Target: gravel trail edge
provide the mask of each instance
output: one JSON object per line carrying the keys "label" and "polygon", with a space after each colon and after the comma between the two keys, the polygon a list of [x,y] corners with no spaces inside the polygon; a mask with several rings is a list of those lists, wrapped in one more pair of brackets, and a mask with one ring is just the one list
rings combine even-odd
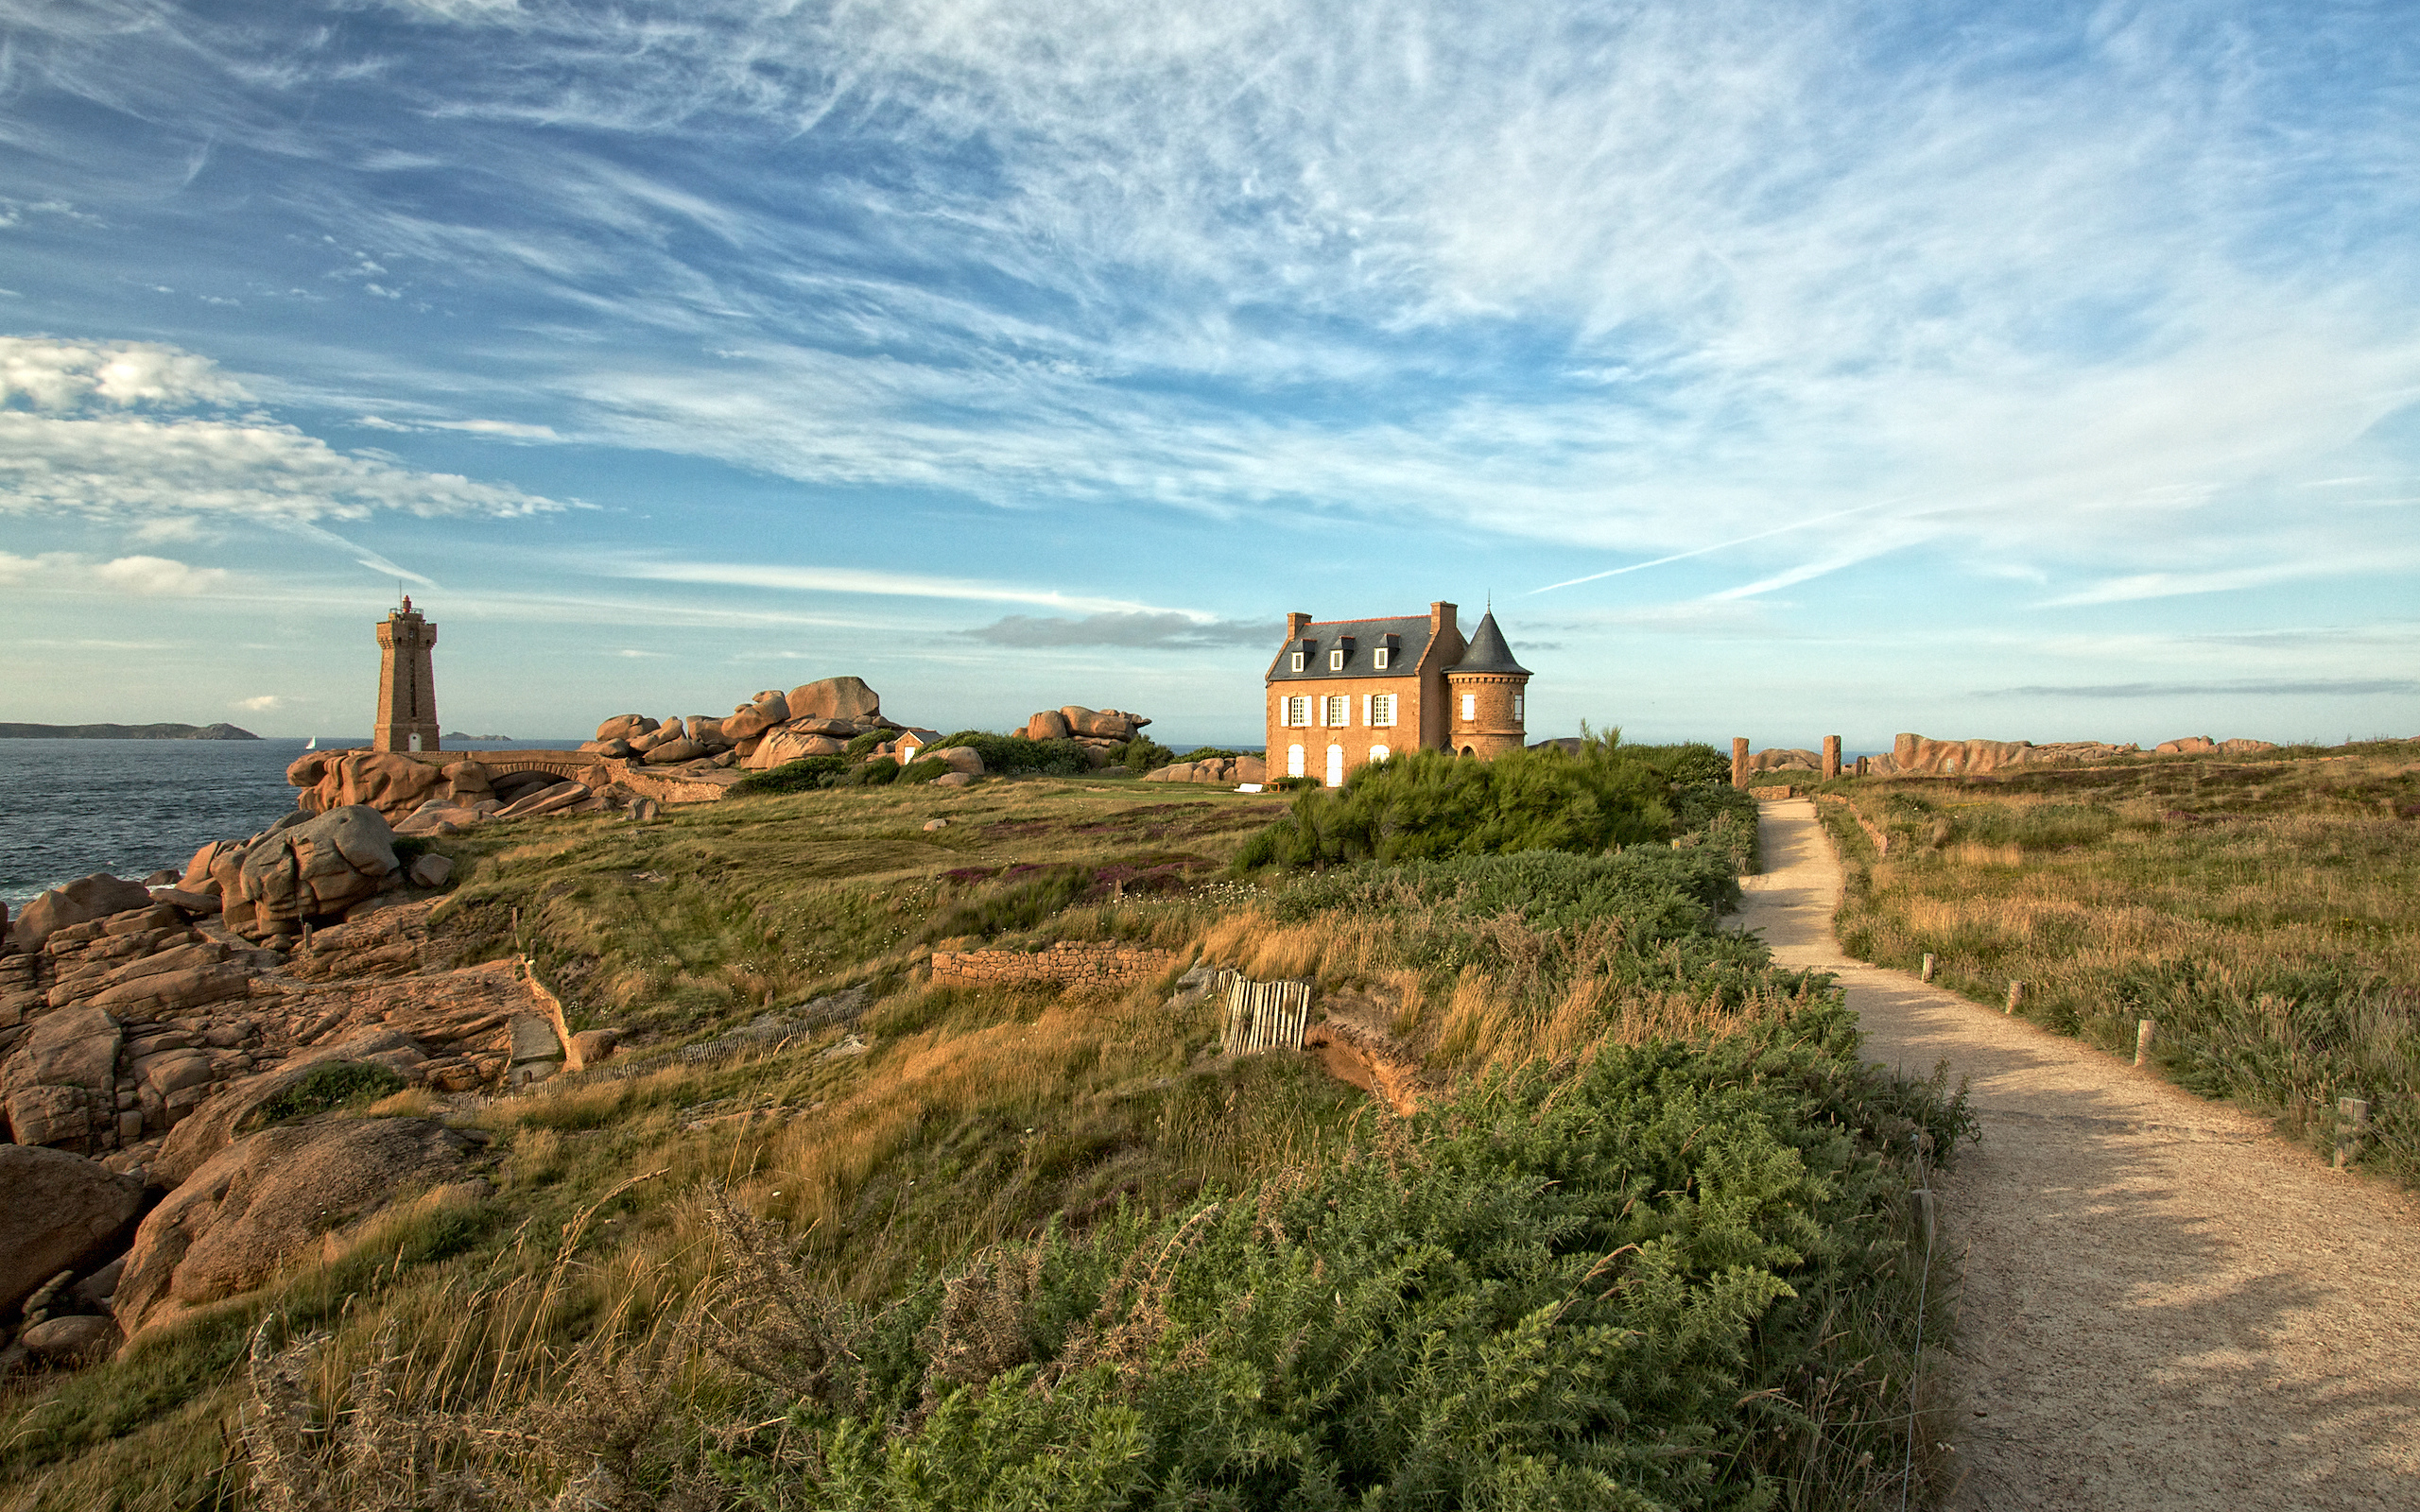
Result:
{"label": "gravel trail edge", "polygon": [[1959,1428],[1949,1441],[1963,1476],[1949,1506],[1979,1512],[2208,1508],[2420,1508],[2420,1202],[2382,1182],[2335,1173],[2319,1158],[2273,1135],[2266,1121],[2174,1088],[2153,1074],[1896,971],[1846,959],[1832,936],[1842,869],[1808,799],[1760,802],[1764,874],[1748,879],[1740,927],[1760,935],[1782,964],[1835,971],[1861,1022],[1867,1057],[1924,1075],[1945,1059],[1954,1080],[1967,1076],[1983,1137],[1939,1180],[1941,1274],[1958,1284],[1958,1336],[1947,1365]]}

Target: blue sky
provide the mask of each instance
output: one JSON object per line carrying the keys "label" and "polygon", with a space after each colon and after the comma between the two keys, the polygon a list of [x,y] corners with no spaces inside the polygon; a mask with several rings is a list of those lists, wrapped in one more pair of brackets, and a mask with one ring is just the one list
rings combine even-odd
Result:
{"label": "blue sky", "polygon": [[268,734],[366,730],[380,617],[402,581],[440,625],[439,697],[447,729],[552,736],[627,710],[720,713],[758,689],[856,672],[906,720],[1000,728],[1063,701],[1137,709],[1174,742],[1257,738],[1260,676],[1287,610],[1333,618],[1493,602],[1533,682],[1532,729],[1880,747],[1895,730],[2002,738],[2321,737],[2420,730],[2420,30],[2408,5],[1624,4],[978,3],[559,5],[531,0],[299,5],[0,4],[0,719],[232,719]]}

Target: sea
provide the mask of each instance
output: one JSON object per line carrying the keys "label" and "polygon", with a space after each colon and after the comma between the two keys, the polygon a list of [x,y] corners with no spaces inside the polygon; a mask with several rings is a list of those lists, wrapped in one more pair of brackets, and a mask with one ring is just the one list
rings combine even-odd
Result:
{"label": "sea", "polygon": [[[306,748],[304,738],[243,741],[35,739],[0,739],[0,899],[12,912],[48,888],[100,870],[136,881],[160,868],[182,869],[195,851],[207,841],[248,837],[296,807],[297,791],[285,782],[285,770]],[[551,739],[445,741],[448,749],[575,748],[584,736]],[[365,737],[318,738],[322,750],[368,746]]]}

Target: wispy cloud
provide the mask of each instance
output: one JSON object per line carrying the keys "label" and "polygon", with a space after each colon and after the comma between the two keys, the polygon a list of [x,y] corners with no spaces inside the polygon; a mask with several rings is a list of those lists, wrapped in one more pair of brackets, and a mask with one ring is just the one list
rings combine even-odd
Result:
{"label": "wispy cloud", "polygon": [[631,578],[795,592],[988,602],[1024,603],[1095,613],[1126,614],[1162,612],[1147,605],[1024,586],[875,570],[742,563],[625,561],[606,568],[611,575]]}
{"label": "wispy cloud", "polygon": [[323,518],[362,519],[386,509],[418,515],[474,514],[509,517],[561,509],[560,503],[510,487],[408,469],[376,457],[338,453],[315,437],[256,412],[222,413],[251,396],[207,359],[177,349],[144,343],[86,342],[0,336],[0,406],[19,400],[31,407],[0,408],[0,513],[54,513],[130,521],[213,515],[297,524]]}
{"label": "wispy cloud", "polygon": [[28,558],[0,551],[0,583],[56,592],[110,593],[145,597],[188,597],[213,593],[230,586],[234,576],[225,569],[198,567],[171,558],[139,554],[99,561],[75,553],[45,553]]}
{"label": "wispy cloud", "polygon": [[1990,691],[1977,696],[1987,697],[2015,696],[2098,699],[2329,696],[2420,694],[2420,679],[2313,679],[2154,681],[2076,685],[2030,685]]}
{"label": "wispy cloud", "polygon": [[1113,646],[1135,649],[1222,649],[1242,645],[1275,645],[1283,631],[1283,623],[1202,619],[1178,612],[1098,612],[1079,619],[1010,615],[991,624],[958,633],[996,644],[1027,648],[1053,648],[1076,646]]}

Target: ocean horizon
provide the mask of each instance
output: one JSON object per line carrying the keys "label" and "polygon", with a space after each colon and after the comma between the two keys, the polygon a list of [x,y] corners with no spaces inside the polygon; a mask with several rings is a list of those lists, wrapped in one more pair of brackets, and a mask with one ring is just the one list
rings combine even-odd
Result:
{"label": "ocean horizon", "polygon": [[[182,869],[195,851],[211,840],[245,838],[294,809],[298,790],[286,784],[285,771],[314,739],[322,751],[368,747],[370,736],[320,736],[242,740],[173,740],[24,737],[0,740],[0,900],[13,912],[43,891],[98,871],[136,880],[162,868]],[[447,741],[446,750],[575,749],[586,735],[527,739]]]}

